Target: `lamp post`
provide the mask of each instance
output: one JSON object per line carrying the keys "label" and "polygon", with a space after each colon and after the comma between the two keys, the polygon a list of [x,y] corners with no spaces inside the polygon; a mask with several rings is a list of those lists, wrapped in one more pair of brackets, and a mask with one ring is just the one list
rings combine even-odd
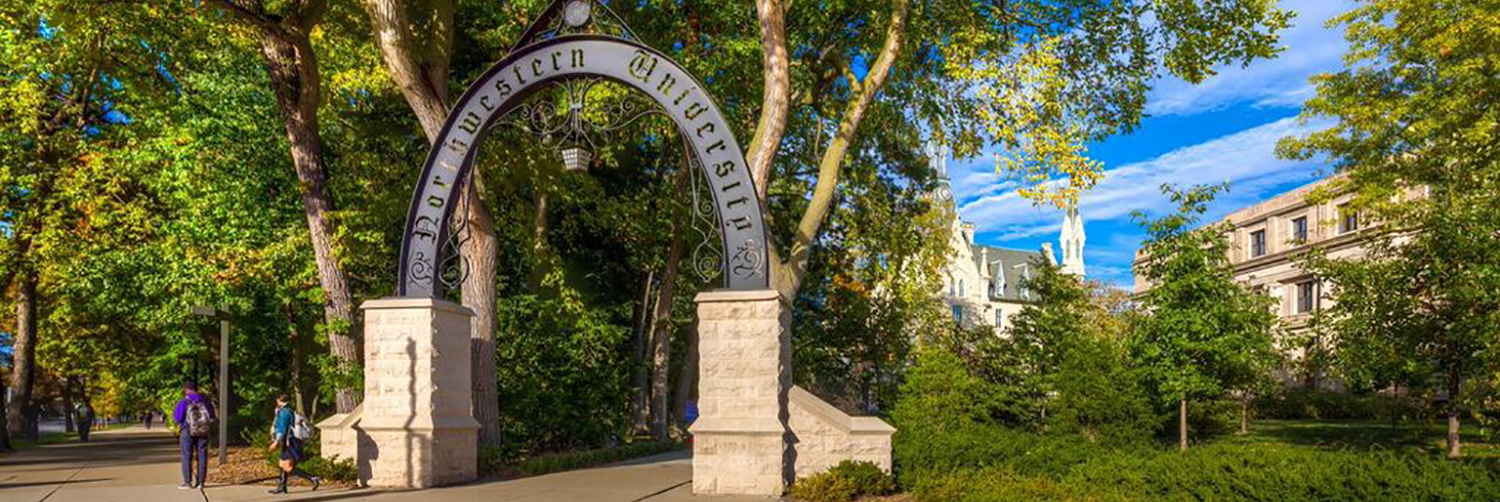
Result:
{"label": "lamp post", "polygon": [[218,319],[220,327],[219,401],[218,440],[218,448],[219,466],[227,465],[227,420],[223,414],[229,403],[229,335],[230,329],[228,313],[223,310],[207,306],[193,306],[192,314],[213,319]]}

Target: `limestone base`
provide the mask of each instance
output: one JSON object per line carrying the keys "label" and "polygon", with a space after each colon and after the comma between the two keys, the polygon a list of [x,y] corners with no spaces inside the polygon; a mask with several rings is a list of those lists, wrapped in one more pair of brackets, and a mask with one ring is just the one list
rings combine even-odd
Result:
{"label": "limestone base", "polygon": [[794,437],[795,471],[797,479],[825,471],[845,460],[871,462],[889,472],[892,466],[891,451],[891,438],[896,429],[875,417],[851,417],[802,388],[794,386],[790,392],[789,407],[790,414],[789,425]]}
{"label": "limestone base", "polygon": [[779,420],[769,419],[724,420],[702,419],[692,425],[693,439],[693,494],[698,495],[752,495],[774,497],[781,496],[786,486],[785,467],[788,453],[785,429]]}

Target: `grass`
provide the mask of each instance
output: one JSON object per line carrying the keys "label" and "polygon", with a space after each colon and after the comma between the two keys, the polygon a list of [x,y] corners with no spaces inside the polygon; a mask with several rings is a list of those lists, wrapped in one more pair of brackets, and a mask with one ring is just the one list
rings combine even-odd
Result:
{"label": "grass", "polygon": [[[12,447],[15,452],[23,451],[32,449],[42,446],[78,440],[78,436],[76,432],[49,432],[41,434],[38,440],[34,442],[19,436],[12,435],[10,439]],[[134,424],[125,423],[123,424],[113,424],[96,426],[93,431],[95,433],[106,430],[110,430],[124,428]],[[5,454],[5,452],[0,452],[0,454]]]}
{"label": "grass", "polygon": [[682,449],[687,447],[686,443],[645,441],[599,449],[542,455],[523,459],[506,465],[493,459],[485,460],[486,455],[481,454],[481,468],[490,475],[501,478],[512,478],[533,476],[563,471],[580,469],[665,453]]}
{"label": "grass", "polygon": [[[1245,436],[1222,436],[1208,440],[1214,442],[1273,444],[1323,449],[1364,451],[1379,450],[1441,455],[1446,453],[1446,423],[1440,420],[1411,420],[1399,422],[1393,426],[1389,421],[1355,420],[1258,420],[1251,422],[1250,434]],[[1487,442],[1476,424],[1469,421],[1460,430],[1464,456],[1468,457],[1500,460],[1500,445]]]}

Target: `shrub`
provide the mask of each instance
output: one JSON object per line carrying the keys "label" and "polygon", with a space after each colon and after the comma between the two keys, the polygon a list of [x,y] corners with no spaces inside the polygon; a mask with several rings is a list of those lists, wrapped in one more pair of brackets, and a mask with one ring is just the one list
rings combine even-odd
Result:
{"label": "shrub", "polygon": [[894,479],[874,463],[845,460],[827,471],[800,479],[791,487],[788,493],[794,499],[810,502],[847,502],[860,497],[884,495],[894,492],[896,487]]}
{"label": "shrub", "polygon": [[1303,388],[1284,388],[1256,399],[1254,406],[1257,417],[1275,419],[1377,419],[1406,418],[1420,415],[1419,410],[1401,397],[1373,394],[1355,394]]}
{"label": "shrub", "polygon": [[563,471],[579,469],[674,451],[685,447],[682,442],[641,442],[591,450],[544,455],[520,459],[513,459],[505,455],[500,447],[484,445],[479,452],[479,468],[484,475],[508,474],[523,476],[531,476]]}
{"label": "shrub", "polygon": [[[319,438],[315,437],[305,442],[302,450],[305,459],[298,464],[299,468],[308,474],[329,480],[352,481],[357,480],[358,472],[353,459],[333,458],[325,458],[321,456]],[[263,429],[246,429],[241,432],[241,438],[253,448],[261,451],[266,464],[275,472],[279,470],[280,450],[264,448],[270,443],[270,433]]]}
{"label": "shrub", "polygon": [[1006,467],[989,467],[980,469],[963,469],[923,479],[912,490],[913,498],[918,502],[1012,502],[1016,501],[1039,502],[1133,502],[1139,499],[1116,493],[1102,493],[1098,490],[1058,481],[1046,476],[1028,476],[1019,474]]}
{"label": "shrub", "polygon": [[1002,465],[1022,474],[1062,475],[1089,458],[1105,454],[1108,450],[1102,446],[1084,441],[1075,436],[1044,436],[1015,430],[995,425],[979,424],[956,430],[943,431],[921,430],[898,430],[893,440],[893,452],[898,478],[902,486],[912,489],[922,477],[973,467]]}

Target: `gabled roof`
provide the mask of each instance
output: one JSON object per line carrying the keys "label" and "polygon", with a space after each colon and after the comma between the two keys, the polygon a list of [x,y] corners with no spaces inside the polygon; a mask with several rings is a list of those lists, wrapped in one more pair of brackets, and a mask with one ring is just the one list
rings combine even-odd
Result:
{"label": "gabled roof", "polygon": [[[985,260],[989,263],[993,283],[989,288],[989,297],[993,300],[1018,302],[1031,301],[1021,296],[1021,286],[1024,279],[1023,272],[1034,278],[1036,267],[1046,259],[1041,251],[1027,251],[978,245],[974,245],[972,250],[978,265],[983,270]],[[1003,285],[1003,289],[996,291],[993,285]]]}

